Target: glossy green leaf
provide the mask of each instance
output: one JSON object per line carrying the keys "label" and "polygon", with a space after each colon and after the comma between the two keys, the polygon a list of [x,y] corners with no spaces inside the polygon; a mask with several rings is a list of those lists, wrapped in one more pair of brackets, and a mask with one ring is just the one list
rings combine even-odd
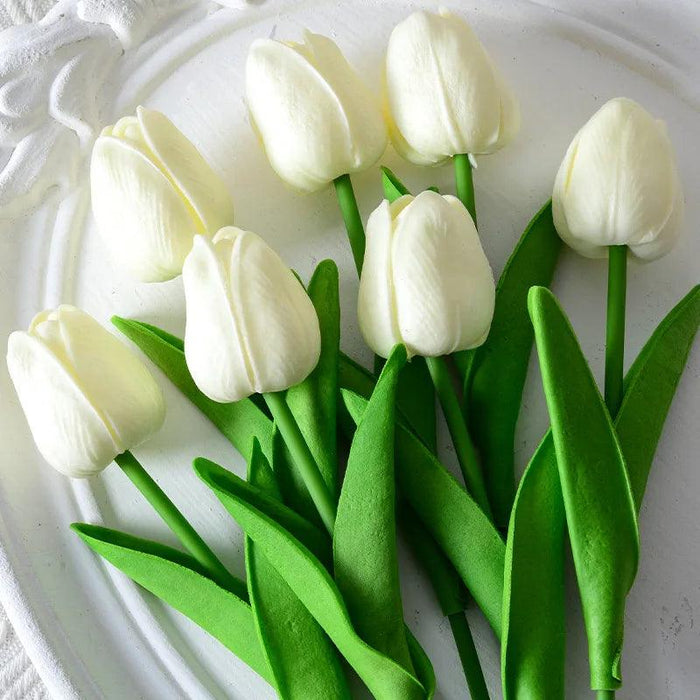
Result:
{"label": "glossy green leaf", "polygon": [[392,202],[402,196],[411,193],[396,175],[387,166],[381,166],[383,191],[385,199]]}
{"label": "glossy green leaf", "polygon": [[[549,432],[533,457],[521,481],[511,517],[506,554],[504,609],[504,629],[502,641],[502,681],[506,700],[523,697],[545,697],[554,700],[564,697],[565,610],[561,584],[564,574],[563,523],[563,504],[551,434]],[[637,509],[641,506],[648,475],[665,420],[700,323],[700,287],[695,286],[664,318],[643,348],[627,375],[623,402],[615,423]]]}
{"label": "glossy green leaf", "polygon": [[339,502],[333,537],[333,548],[335,579],[357,631],[365,641],[409,670],[413,671],[406,639],[400,590],[396,541],[394,455],[395,396],[400,372],[407,359],[404,346],[397,346],[386,363],[353,438]]}
{"label": "glossy green leaf", "polygon": [[244,457],[248,457],[252,444],[253,435],[258,438],[266,456],[272,457],[272,422],[261,408],[250,399],[225,404],[212,401],[197,388],[190,374],[186,364],[182,340],[152,325],[114,316],[111,322],[144,353],[192,403],[204,413]]}
{"label": "glossy green leaf", "polygon": [[471,434],[481,457],[490,501],[497,526],[502,529],[507,526],[515,491],[514,460],[514,438],[533,341],[533,330],[527,311],[527,296],[529,288],[534,285],[548,286],[551,282],[562,244],[553,224],[550,201],[531,220],[506,264],[497,286],[494,316],[488,338],[482,346],[465,354],[458,353],[455,358],[462,371],[466,409]]}
{"label": "glossy green leaf", "polygon": [[199,457],[194,460],[194,467],[198,474],[204,472],[208,473],[211,480],[216,478],[218,484],[234,497],[247,503],[254,507],[266,517],[272,520],[288,531],[306,547],[321,561],[325,564],[330,564],[332,557],[329,540],[325,532],[321,530],[287,506],[261,489],[242,479],[232,472],[205,458]]}
{"label": "glossy green leaf", "polygon": [[340,327],[340,313],[337,265],[331,260],[323,260],[317,267],[308,286],[308,292],[317,312],[321,333],[321,352],[319,362],[311,374],[300,384],[289,389],[286,396],[288,404],[311,451],[325,481],[332,494],[337,497],[338,490],[336,424],[336,415],[338,400],[338,374]]}
{"label": "glossy green leaf", "polygon": [[226,471],[205,460],[197,460],[194,465],[198,475],[216,494],[230,513],[282,577],[324,630],[341,653],[376,697],[388,700],[423,700],[427,695],[426,689],[415,676],[363,641],[354,629],[342,597],[335,583],[324,566],[304,545],[277,522],[268,517],[239,494],[229,489],[229,477]]}
{"label": "glossy green leaf", "polygon": [[[498,636],[501,632],[505,545],[499,534],[487,517],[465,490],[413,433],[399,423],[395,432],[396,456],[395,468],[398,485],[405,498],[418,515],[428,531],[452,563]],[[343,399],[353,420],[359,422],[367,404],[367,399],[347,390],[342,390]]]}
{"label": "glossy green leaf", "polygon": [[[350,698],[350,693],[345,676],[337,655],[328,638],[305,607],[250,538],[246,538],[245,549],[247,579],[253,613],[260,641],[275,682],[278,695],[285,700],[321,700]],[[256,440],[249,463],[248,482],[271,498],[279,500],[280,494],[272,471]]]}
{"label": "glossy green leaf", "polygon": [[569,534],[588,638],[591,687],[596,690],[615,689],[621,685],[621,657],[623,640],[625,599],[635,577],[638,563],[639,545],[635,506],[624,460],[612,422],[570,324],[553,295],[543,287],[533,287],[528,297],[528,306],[533,324],[552,430]]}
{"label": "glossy green leaf", "polygon": [[220,587],[204,575],[192,557],[170,547],[99,526],[75,522],[71,527],[89,547],[138,584],[192,620],[219,641],[267,681],[273,680],[257,636],[251,607],[247,602]]}

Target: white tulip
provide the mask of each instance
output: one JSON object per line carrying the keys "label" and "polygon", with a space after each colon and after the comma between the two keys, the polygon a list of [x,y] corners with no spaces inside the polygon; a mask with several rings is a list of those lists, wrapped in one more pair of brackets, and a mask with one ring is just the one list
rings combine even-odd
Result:
{"label": "white tulip", "polygon": [[486,154],[495,152],[512,140],[519,128],[520,119],[518,102],[469,25],[462,19],[442,9],[438,15],[422,11],[415,12],[395,27],[390,37],[386,55],[385,96],[391,139],[397,151],[410,161],[419,164],[435,164],[457,154]]}
{"label": "white tulip", "polygon": [[580,130],[569,147],[556,177],[552,199],[554,223],[562,239],[581,254],[590,257],[604,257],[610,245],[627,245],[632,254],[641,260],[653,260],[667,253],[679,237],[683,208],[683,197],[672,148],[663,122],[656,120],[638,104],[626,98],[616,98],[603,105]]}
{"label": "white tulip", "polygon": [[410,355],[436,357],[483,344],[488,334],[494,310],[495,288],[492,272],[470,215],[457,197],[426,191],[415,197],[405,195],[391,204],[385,200],[370,216],[367,226],[367,247],[359,288],[358,313],[361,332],[371,349],[380,356],[387,357],[395,344],[404,343]]}
{"label": "white tulip", "polygon": [[213,400],[221,402],[238,401],[254,393],[281,391],[304,380],[317,364],[320,353],[320,329],[315,309],[303,286],[275,252],[257,234],[226,226],[218,232],[212,241],[198,235],[183,268],[186,309],[185,356],[190,373],[200,390]]}
{"label": "white tulip", "polygon": [[320,189],[341,175],[366,170],[379,159],[386,147],[387,135],[379,103],[333,42],[326,37],[306,32],[303,43],[284,43],[272,40],[256,40],[251,46],[246,65],[246,93],[249,110],[273,168],[282,179],[298,189],[311,192]]}
{"label": "white tulip", "polygon": [[233,205],[225,183],[213,171],[192,143],[161,113],[139,107],[135,116],[124,117],[113,126],[106,127],[94,145],[91,162],[92,207],[99,232],[115,259],[140,281],[153,282],[168,280],[180,274],[185,257],[191,249],[195,234],[213,235],[220,227],[233,223]]}
{"label": "white tulip", "polygon": [[157,384],[142,362],[117,339],[86,313],[74,307],[65,305],[53,311],[44,311],[35,317],[27,332],[15,331],[9,337],[7,359],[8,369],[37,446],[44,458],[59,472],[72,477],[88,477],[101,471],[118,455],[143,441],[162,426],[165,414],[164,398]]}

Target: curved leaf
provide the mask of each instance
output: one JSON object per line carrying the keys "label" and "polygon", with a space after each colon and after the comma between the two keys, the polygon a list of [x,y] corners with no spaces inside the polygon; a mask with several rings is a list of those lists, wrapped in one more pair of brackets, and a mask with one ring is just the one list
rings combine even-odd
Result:
{"label": "curved leaf", "polygon": [[[282,699],[297,700],[325,700],[329,698],[350,699],[350,691],[336,652],[325,634],[301,602],[250,538],[246,538],[245,551],[247,576],[252,609],[260,641],[273,676],[278,694]],[[279,500],[280,496],[273,473],[256,440],[253,447],[248,474],[249,483],[273,499]]]}
{"label": "curved leaf", "polygon": [[528,306],[533,323],[550,419],[569,533],[588,639],[591,686],[595,690],[616,689],[621,685],[620,664],[623,640],[625,599],[636,574],[639,552],[639,540],[634,502],[624,460],[612,422],[569,322],[551,292],[541,287],[533,287],[528,298]]}
{"label": "curved leaf", "polygon": [[507,263],[497,285],[495,311],[489,335],[485,343],[475,350],[466,364],[462,355],[455,360],[461,363],[466,409],[471,433],[482,460],[490,500],[497,526],[502,528],[507,526],[515,491],[514,462],[514,438],[533,341],[533,330],[527,311],[527,296],[529,288],[534,285],[548,286],[551,282],[561,247],[561,241],[552,222],[551,200],[545,204],[529,223]]}
{"label": "curved leaf", "polygon": [[[457,571],[498,636],[501,632],[503,580],[505,545],[492,523],[465,490],[413,433],[399,423],[396,429],[396,458],[395,467],[397,482],[404,496]],[[344,389],[341,394],[354,421],[359,422],[368,402],[363,397]]]}
{"label": "curved leaf", "polygon": [[225,590],[203,575],[194,559],[188,555],[166,546],[103,527],[75,522],[71,527],[88,546],[141,586],[192,620],[219,641],[266,680],[272,681],[272,676],[257,637],[251,607],[247,602]]}
{"label": "curved leaf", "polygon": [[227,471],[205,461],[197,461],[194,467],[201,479],[210,486],[230,513],[278,572],[325,631],[342,654],[377,698],[389,700],[421,700],[427,696],[426,690],[417,678],[390,659],[365,643],[355,631],[338,588],[326,569],[306,547],[282,527],[243,499],[226,488]]}
{"label": "curved leaf", "polygon": [[400,370],[406,361],[406,349],[398,345],[387,361],[356,430],[350,449],[347,468],[339,501],[333,538],[335,580],[347,606],[356,630],[365,641],[409,670],[413,671],[406,639],[399,583],[395,513],[394,446],[395,397]]}

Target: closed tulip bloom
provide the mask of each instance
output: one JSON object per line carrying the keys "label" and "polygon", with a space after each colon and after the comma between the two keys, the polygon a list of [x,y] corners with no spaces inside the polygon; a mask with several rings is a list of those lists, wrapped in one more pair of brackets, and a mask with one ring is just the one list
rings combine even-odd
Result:
{"label": "closed tulip bloom", "polygon": [[44,311],[36,316],[27,331],[13,331],[8,340],[7,366],[39,451],[55,469],[70,477],[88,477],[101,471],[118,455],[143,441],[162,426],[165,413],[164,399],[158,385],[141,361],[118,340],[86,313],[74,307],[63,305],[52,311]]}
{"label": "closed tulip bloom", "polygon": [[225,183],[213,171],[192,143],[161,113],[139,107],[135,116],[124,117],[112,126],[106,127],[94,145],[91,162],[92,207],[100,234],[115,259],[141,281],[156,282],[170,279],[180,274],[184,260],[191,249],[194,236],[198,234],[212,235],[221,227],[233,223],[233,205]]}
{"label": "closed tulip bloom", "polygon": [[226,226],[211,240],[198,235],[183,268],[186,310],[185,356],[191,375],[201,391],[213,400],[221,402],[238,401],[254,393],[282,391],[304,380],[318,363],[320,352],[320,329],[315,309],[303,286],[275,252],[257,234]]}
{"label": "closed tulip bloom", "polygon": [[367,226],[367,249],[359,287],[358,312],[361,331],[370,348],[378,355],[387,358],[394,344],[404,343],[410,355],[435,357],[478,346],[486,340],[494,311],[495,287],[492,272],[471,217],[456,197],[426,191],[415,197],[407,195],[390,204],[386,199],[370,216]]}
{"label": "closed tulip bloom", "polygon": [[378,101],[344,57],[335,43],[326,37],[306,32],[303,43],[256,40],[251,46],[246,65],[246,97],[251,116],[273,168],[281,178],[294,187],[309,192],[321,189],[339,176],[364,170],[374,164],[384,152],[387,141],[386,129]]}
{"label": "closed tulip bloom", "polygon": [[518,102],[506,84],[470,26],[462,19],[442,9],[437,15],[423,11],[415,12],[395,27],[390,37],[386,55],[385,96],[392,141],[397,151],[410,161],[419,164],[435,164],[457,154],[488,154],[499,150],[516,135],[520,123]]}
{"label": "closed tulip bloom", "polygon": [[653,260],[662,256],[670,250],[679,236],[683,207],[683,197],[672,148],[663,122],[655,119],[638,104],[627,98],[616,98],[603,105],[580,130],[569,147],[556,177],[552,199],[554,223],[562,239],[581,254],[590,257],[605,257],[608,246],[627,245],[632,255],[643,260]]}

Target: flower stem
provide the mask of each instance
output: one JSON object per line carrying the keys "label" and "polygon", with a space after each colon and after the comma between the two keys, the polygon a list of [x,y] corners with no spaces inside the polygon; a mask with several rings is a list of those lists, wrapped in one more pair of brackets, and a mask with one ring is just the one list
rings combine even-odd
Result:
{"label": "flower stem", "polygon": [[604,392],[605,398],[610,414],[614,417],[618,411],[623,397],[623,376],[625,327],[627,246],[610,246],[609,251],[607,315]]}
{"label": "flower stem", "polygon": [[345,225],[357,271],[359,276],[362,268],[365,250],[365,233],[349,174],[344,174],[334,180],[335,190]]}
{"label": "flower stem", "polygon": [[472,700],[489,700],[488,691],[472,635],[464,612],[459,612],[448,616],[453,635],[465,675]]}
{"label": "flower stem", "polygon": [[614,700],[615,696],[615,690],[597,690],[596,693],[597,700]]}
{"label": "flower stem", "polygon": [[456,190],[457,196],[462,202],[469,212],[476,227],[477,224],[474,188],[471,162],[470,162],[468,154],[458,154],[453,157],[455,174]]}
{"label": "flower stem", "polygon": [[263,395],[285,442],[324,524],[329,532],[333,533],[336,514],[336,506],[312,454],[286,401],[284,395],[280,392],[270,392]]}
{"label": "flower stem", "polygon": [[477,503],[488,517],[492,517],[491,509],[488,502],[484,480],[474,447],[465,424],[459,402],[444,358],[440,357],[427,357],[425,359],[449,429],[467,489]]}
{"label": "flower stem", "polygon": [[247,600],[247,593],[245,586],[229,572],[170,499],[129,450],[115,457],[115,461],[126,475],[138,489],[187,550],[202,567],[210,578],[222,587]]}

